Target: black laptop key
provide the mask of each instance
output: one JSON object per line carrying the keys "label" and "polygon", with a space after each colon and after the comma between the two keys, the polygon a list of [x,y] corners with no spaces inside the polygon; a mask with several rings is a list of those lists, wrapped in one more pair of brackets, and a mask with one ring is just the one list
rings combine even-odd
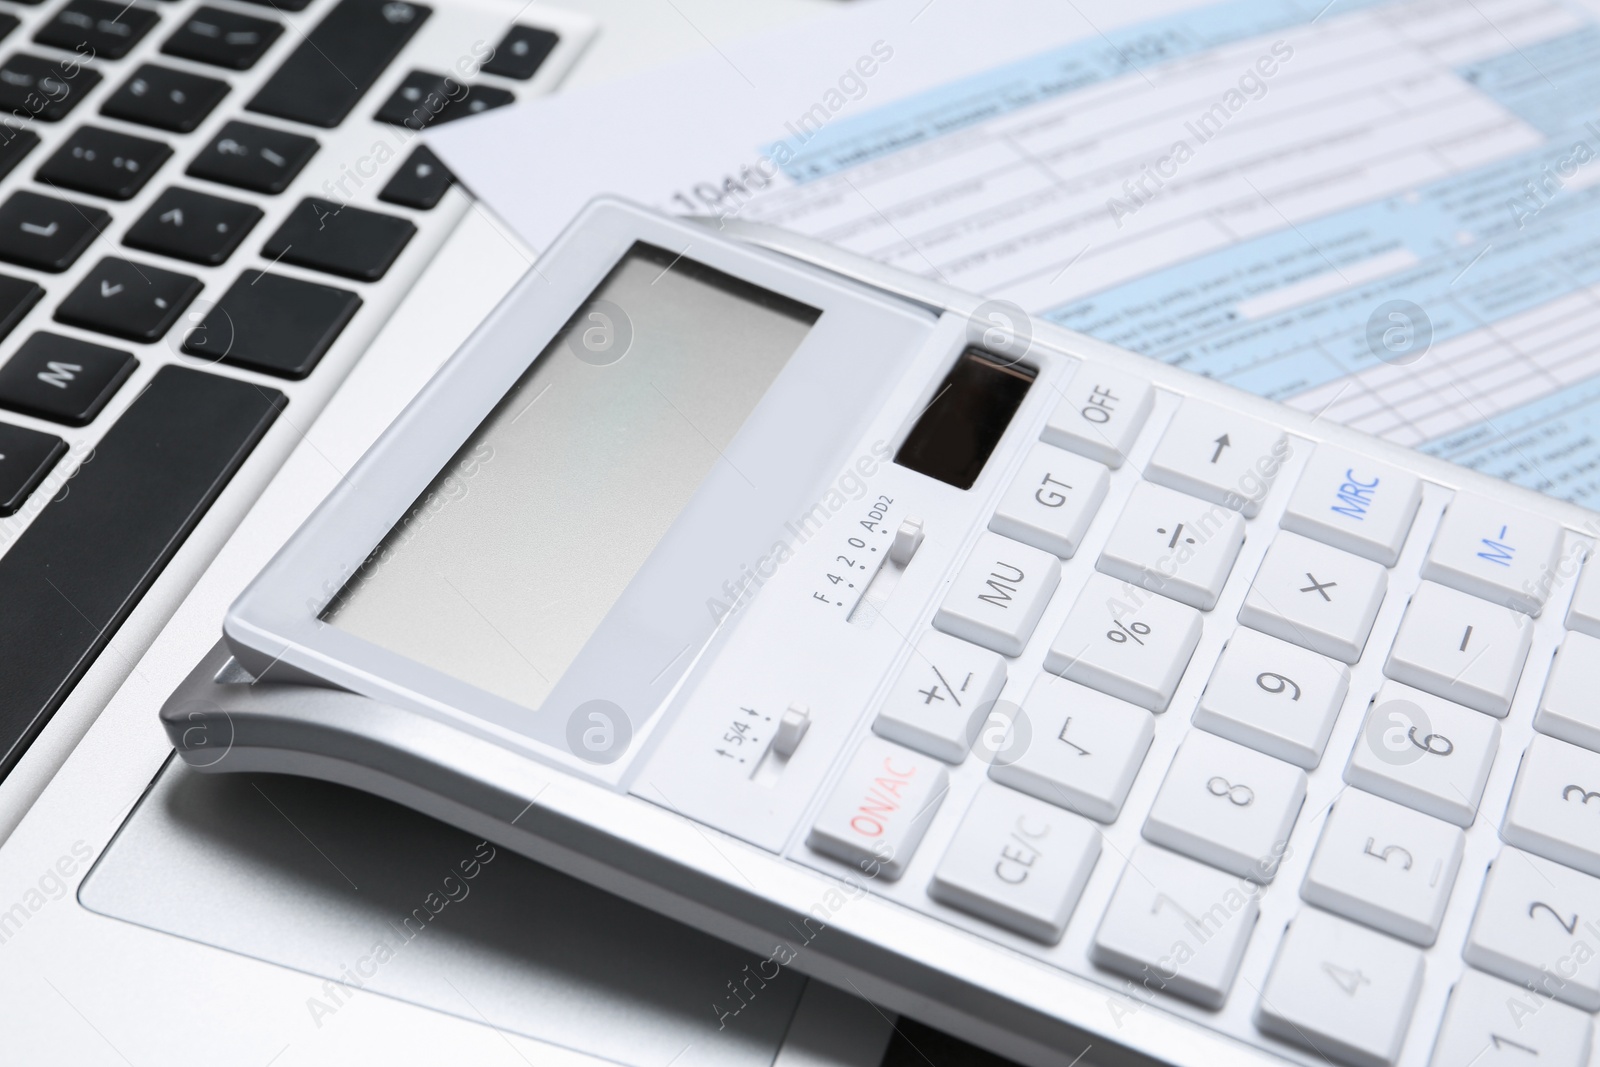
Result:
{"label": "black laptop key", "polygon": [[26,191],[18,191],[0,205],[0,259],[22,266],[55,273],[66,270],[112,222],[111,215],[100,208],[61,200]]}
{"label": "black laptop key", "polygon": [[462,118],[515,102],[514,94],[506,90],[488,86],[468,86],[451,77],[413,70],[373,117],[379,121],[420,131],[429,126]]}
{"label": "black laptop key", "polygon": [[245,70],[253,66],[282,33],[282,25],[276,22],[210,7],[199,7],[162,46],[163,53],[235,70]]}
{"label": "black laptop key", "polygon": [[362,96],[370,89],[432,11],[429,7],[404,0],[340,0],[276,71],[247,106],[253,111],[329,129],[341,123]]}
{"label": "black laptop key", "polygon": [[139,365],[131,353],[43,331],[32,334],[0,369],[0,407],[72,426],[83,426],[92,420]]}
{"label": "black laptop key", "polygon": [[119,3],[112,0],[72,0],[43,25],[34,38],[38,43],[77,53],[81,58],[122,59],[159,21],[160,17],[155,11],[128,3]]}
{"label": "black laptop key", "polygon": [[379,195],[379,200],[424,211],[435,207],[455,181],[454,177],[431,150],[420,144],[385,186]]}
{"label": "black laptop key", "polygon": [[[20,21],[16,16],[5,13],[0,13],[0,39],[7,37],[19,27]],[[27,0],[21,0],[21,2],[27,2]]]}
{"label": "black laptop key", "polygon": [[53,60],[18,52],[0,63],[0,110],[25,121],[34,118],[47,122],[56,122],[67,116],[84,96],[102,80],[99,73],[72,60]]}
{"label": "black laptop key", "polygon": [[40,142],[40,136],[33,131],[0,124],[0,179],[5,178]]}
{"label": "black laptop key", "polygon": [[0,774],[7,772],[102,649],[273,422],[285,399],[278,391],[184,367],[163,367],[107,432],[73,478],[70,492],[46,505],[0,559],[0,696]]}
{"label": "black laptop key", "polygon": [[37,179],[45,184],[117,200],[127,200],[136,195],[173,152],[165,143],[145,139],[94,126],[83,126],[74,131],[67,140],[38,170]]}
{"label": "black laptop key", "polygon": [[463,87],[452,79],[426,71],[412,70],[373,116],[379,121],[419,130],[431,124],[436,116],[449,104],[449,92],[460,92]]}
{"label": "black laptop key", "polygon": [[61,303],[54,314],[57,321],[135,341],[149,343],[160,339],[202,288],[202,283],[194,277],[108,256],[99,262]]}
{"label": "black laptop key", "polygon": [[64,441],[53,435],[0,422],[0,518],[15,514],[68,449]]}
{"label": "black laptop key", "polygon": [[318,198],[308,198],[300,203],[267,242],[262,252],[265,258],[365,281],[376,281],[384,275],[417,230],[416,226],[406,219],[339,204]]}
{"label": "black laptop key", "polygon": [[215,360],[298,380],[309,374],[361,306],[361,297],[347,290],[255,270],[246,270],[183,342],[184,353]]}
{"label": "black laptop key", "polygon": [[548,30],[522,25],[514,25],[496,47],[493,56],[480,68],[487,73],[520,80],[528,80],[537,72],[559,41],[559,36]]}
{"label": "black laptop key", "polygon": [[44,288],[33,281],[0,274],[0,338],[8,336],[45,294]]}
{"label": "black laptop key", "polygon": [[152,64],[144,64],[105,101],[101,108],[102,113],[114,118],[180,133],[192,132],[227,94],[229,87],[224,81]]}
{"label": "black laptop key", "polygon": [[299,12],[309,6],[310,0],[244,0],[244,2],[282,12]]}
{"label": "black laptop key", "polygon": [[126,233],[122,242],[131,247],[209,266],[222,265],[264,214],[256,206],[176,187],[167,189]]}
{"label": "black laptop key", "polygon": [[318,142],[311,138],[231,120],[196,157],[187,170],[189,175],[256,192],[274,194],[282,192],[318,150]]}

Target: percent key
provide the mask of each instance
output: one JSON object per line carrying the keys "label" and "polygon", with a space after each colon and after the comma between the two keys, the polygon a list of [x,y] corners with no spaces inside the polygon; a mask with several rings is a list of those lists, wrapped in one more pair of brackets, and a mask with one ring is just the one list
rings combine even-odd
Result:
{"label": "percent key", "polygon": [[1089,580],[1052,643],[1045,662],[1046,670],[1157,713],[1166,709],[1196,647],[1203,627],[1200,611],[1101,573]]}

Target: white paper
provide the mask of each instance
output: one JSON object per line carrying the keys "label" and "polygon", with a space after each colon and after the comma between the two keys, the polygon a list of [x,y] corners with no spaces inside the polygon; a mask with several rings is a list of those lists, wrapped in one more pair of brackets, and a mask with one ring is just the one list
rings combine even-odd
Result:
{"label": "white paper", "polygon": [[610,191],[668,211],[726,214],[776,223],[952,284],[1019,303],[1031,313],[1390,438],[1583,503],[1600,495],[1600,122],[1600,27],[1582,6],[1538,0],[1248,0],[1147,4],[1046,0],[871,0],[812,23],[709,52],[641,76],[492,114],[430,136],[456,174],[536,247],[543,247],[590,196]]}

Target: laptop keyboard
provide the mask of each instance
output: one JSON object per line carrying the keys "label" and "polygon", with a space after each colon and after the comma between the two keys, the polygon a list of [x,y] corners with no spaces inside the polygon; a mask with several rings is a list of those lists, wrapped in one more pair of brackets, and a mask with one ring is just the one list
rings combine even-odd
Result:
{"label": "laptop keyboard", "polygon": [[504,105],[547,89],[590,30],[575,16],[501,9],[388,0],[284,0],[247,4],[68,2],[0,11],[0,677],[0,776],[8,773],[275,421],[286,411],[304,428],[332,382],[311,390],[306,379],[341,377],[466,208],[443,164],[414,140],[414,131]]}

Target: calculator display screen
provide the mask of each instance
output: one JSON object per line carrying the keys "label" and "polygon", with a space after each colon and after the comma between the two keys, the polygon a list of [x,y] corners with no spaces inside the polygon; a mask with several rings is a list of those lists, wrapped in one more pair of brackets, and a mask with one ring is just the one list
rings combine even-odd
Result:
{"label": "calculator display screen", "polygon": [[328,605],[320,617],[342,630],[520,704],[537,710],[698,488],[818,318],[821,312],[660,248],[636,243],[550,343]]}

